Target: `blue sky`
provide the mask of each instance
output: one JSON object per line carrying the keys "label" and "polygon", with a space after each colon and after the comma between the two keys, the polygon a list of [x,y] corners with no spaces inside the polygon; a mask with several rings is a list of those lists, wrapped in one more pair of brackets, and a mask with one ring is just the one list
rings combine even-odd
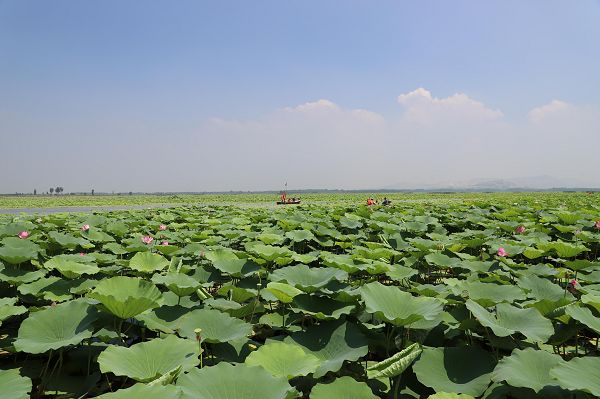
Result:
{"label": "blue sky", "polygon": [[[600,143],[600,2],[591,0],[569,1],[254,1],[104,2],[0,0],[0,192],[29,191],[62,184],[66,190],[129,191],[179,191],[277,189],[286,179],[294,187],[359,188],[460,182],[482,177],[502,178],[544,175],[600,186],[599,162],[590,155]],[[371,164],[376,173],[365,172],[364,164]],[[564,167],[548,160],[558,157]]]}

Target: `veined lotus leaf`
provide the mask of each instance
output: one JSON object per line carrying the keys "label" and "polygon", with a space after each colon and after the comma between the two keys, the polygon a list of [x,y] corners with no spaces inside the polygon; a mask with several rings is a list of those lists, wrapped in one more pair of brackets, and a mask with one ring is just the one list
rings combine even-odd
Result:
{"label": "veined lotus leaf", "polygon": [[66,259],[60,256],[55,256],[44,263],[44,268],[51,270],[58,270],[64,277],[72,279],[77,278],[84,274],[91,275],[97,274],[100,270],[97,266],[93,264],[81,263]]}
{"label": "veined lotus leaf", "polygon": [[515,349],[510,356],[505,357],[500,360],[493,373],[492,380],[498,382],[506,381],[510,385],[514,387],[520,387],[531,388],[538,394],[545,386],[554,386],[558,385],[557,381],[549,375],[551,369],[564,361],[560,356],[541,350],[536,350],[532,348],[528,348],[524,350]]}
{"label": "veined lotus leaf", "polygon": [[553,241],[553,242],[538,244],[538,248],[539,248],[545,251],[555,251],[559,257],[564,258],[572,258],[577,256],[583,252],[590,250],[583,245],[579,244],[572,244],[560,241]]}
{"label": "veined lotus leaf", "polygon": [[116,375],[129,377],[140,382],[148,382],[156,379],[176,368],[181,366],[183,371],[190,370],[199,364],[198,344],[193,340],[179,338],[173,335],[169,335],[165,338],[156,338],[149,341],[136,344],[130,347],[110,346],[98,356],[100,371],[104,373],[111,372]]}
{"label": "veined lotus leaf", "polygon": [[27,308],[23,306],[19,306],[15,305],[17,301],[17,298],[0,298],[0,326],[3,321],[13,316],[19,315],[23,314],[27,312]]}
{"label": "veined lotus leaf", "polygon": [[135,319],[142,322],[147,328],[153,331],[163,332],[169,334],[173,334],[177,326],[178,319],[190,312],[190,308],[178,305],[171,306],[163,305],[159,307],[139,315],[135,316]]}
{"label": "veined lotus leaf", "polygon": [[359,289],[367,311],[374,314],[378,317],[398,326],[408,325],[422,319],[431,320],[435,319],[443,310],[443,301],[437,298],[419,297],[415,297],[397,287],[391,286],[385,286],[378,282],[374,282],[364,285]]}
{"label": "veined lotus leaf", "polygon": [[293,242],[311,241],[311,240],[315,239],[315,237],[311,231],[307,230],[292,230],[294,231],[290,231],[286,232],[285,236],[291,240]]}
{"label": "veined lotus leaf", "polygon": [[320,255],[323,265],[339,269],[351,274],[365,269],[367,265],[356,262],[351,256],[346,254],[342,255],[334,254],[326,252],[322,252]]}
{"label": "veined lotus leaf", "polygon": [[202,340],[211,343],[226,342],[248,336],[252,331],[252,325],[240,320],[220,311],[212,309],[197,309],[189,312],[177,321],[176,327],[180,335],[192,338],[196,336],[194,330],[198,328],[202,330],[201,334]]}
{"label": "veined lotus leaf", "polygon": [[600,312],[600,294],[586,294],[581,297],[581,301],[588,306],[592,307],[597,310],[596,311]]}
{"label": "veined lotus leaf", "polygon": [[29,393],[32,389],[32,384],[31,379],[20,375],[19,369],[9,369],[7,370],[0,370],[0,391],[3,399],[29,399]]}
{"label": "veined lotus leaf", "polygon": [[544,300],[557,301],[565,296],[565,291],[559,286],[551,282],[550,280],[533,275],[526,275],[518,279],[518,283],[519,287],[527,291],[527,296],[536,300]]}
{"label": "veined lotus leaf", "polygon": [[521,333],[531,340],[539,342],[546,342],[554,333],[554,329],[551,321],[543,316],[534,308],[521,309],[505,303],[496,304],[496,315],[489,312],[479,304],[471,300],[467,300],[465,304],[467,307],[483,326],[491,328],[495,335],[499,337],[505,337],[517,332]]}
{"label": "veined lotus leaf", "polygon": [[396,264],[390,266],[390,270],[386,271],[385,274],[393,280],[396,281],[401,281],[405,279],[408,279],[413,276],[418,274],[418,270],[403,266]]}
{"label": "veined lotus leaf", "polygon": [[0,237],[11,236],[16,236],[22,231],[30,231],[30,232],[36,228],[35,224],[29,221],[13,221],[0,226]]}
{"label": "veined lotus leaf", "polygon": [[295,397],[294,391],[285,378],[275,377],[261,367],[254,367],[243,364],[232,365],[226,362],[221,362],[211,367],[197,368],[178,378],[177,385],[183,392],[182,399],[235,399],[243,397],[245,399],[286,399]]}
{"label": "veined lotus leaf", "polygon": [[19,293],[26,295],[31,295],[55,302],[63,302],[72,298],[72,294],[70,293],[70,289],[79,284],[76,280],[68,280],[53,276],[46,278],[42,278],[27,284],[21,284],[18,288]]}
{"label": "veined lotus leaf", "polygon": [[103,249],[111,252],[116,255],[123,255],[128,253],[128,251],[120,245],[114,242],[109,243],[105,244],[102,247]]}
{"label": "veined lotus leaf", "polygon": [[18,333],[18,337],[14,344],[16,350],[33,354],[42,353],[71,345],[75,345],[92,336],[93,330],[92,323],[98,318],[96,309],[83,300],[74,300],[32,313],[21,324]]}
{"label": "veined lotus leaf", "polygon": [[161,284],[165,285],[168,289],[180,297],[190,295],[202,284],[196,280],[192,277],[182,273],[169,273],[165,275],[153,275],[152,281],[156,284]]}
{"label": "veined lotus leaf", "polygon": [[378,363],[367,368],[367,374],[368,378],[373,379],[385,377],[390,378],[395,377],[403,373],[417,358],[421,354],[422,350],[418,343],[414,343],[396,354]]}
{"label": "veined lotus leaf", "polygon": [[490,353],[476,347],[463,346],[465,347],[425,348],[420,357],[413,365],[413,370],[421,383],[432,388],[437,392],[449,392],[460,393],[478,397],[486,390],[491,381],[491,376],[495,366],[495,361]]}
{"label": "veined lotus leaf", "polygon": [[431,253],[425,256],[425,260],[426,260],[428,264],[433,265],[440,267],[447,268],[449,267],[460,266],[461,260],[458,258],[453,258],[446,255],[442,253],[437,252]]}
{"label": "veined lotus leaf", "polygon": [[310,293],[315,292],[320,288],[325,286],[332,280],[344,281],[348,279],[348,274],[342,270],[334,268],[313,268],[303,264],[294,266],[290,266],[275,270],[269,277],[271,281],[278,282],[283,281],[304,291]]}
{"label": "veined lotus leaf", "polygon": [[246,246],[246,251],[255,256],[269,262],[273,262],[278,260],[280,258],[291,258],[293,253],[293,252],[286,248],[268,245],[260,243],[247,243]]}
{"label": "veined lotus leaf", "polygon": [[72,250],[79,246],[83,247],[88,245],[90,242],[80,237],[76,237],[68,234],[60,233],[56,231],[51,231],[47,234],[50,238],[62,247]]}
{"label": "veined lotus leaf", "polygon": [[533,248],[529,247],[524,250],[522,254],[528,259],[536,259],[542,257],[545,253],[546,255],[546,251],[535,248]]}
{"label": "veined lotus leaf", "polygon": [[311,399],[346,399],[350,398],[355,399],[377,399],[368,385],[357,381],[350,377],[345,376],[335,379],[332,383],[324,384],[320,383],[314,386],[311,391],[310,396]]}
{"label": "veined lotus leaf", "polygon": [[343,321],[331,321],[308,327],[306,330],[292,333],[291,336],[285,338],[284,342],[293,343],[302,346],[305,351],[314,355],[321,360],[321,364],[314,374],[314,378],[320,378],[329,371],[336,372],[341,369],[344,361],[355,361],[368,353],[368,343],[367,339],[355,324]]}
{"label": "veined lotus leaf", "polygon": [[285,239],[285,238],[282,234],[268,233],[265,232],[260,234],[256,236],[256,238],[265,244],[269,245],[276,244],[282,244]]}
{"label": "veined lotus leaf", "polygon": [[492,283],[486,283],[478,281],[460,281],[460,283],[450,287],[455,295],[462,296],[466,290],[469,298],[484,306],[491,306],[497,303],[504,302],[512,303],[516,301],[526,299],[525,292],[518,287],[513,285],[504,285]]}
{"label": "veined lotus leaf", "polygon": [[38,254],[41,249],[37,244],[27,239],[22,239],[15,237],[7,237],[1,240],[2,245],[0,248],[0,259],[1,259],[11,264],[19,264],[37,258]]}
{"label": "veined lotus leaf", "polygon": [[565,308],[566,313],[574,319],[580,322],[592,330],[599,334],[600,334],[600,318],[594,316],[591,310],[587,308],[574,305],[570,305]]}
{"label": "veined lotus leaf", "polygon": [[357,229],[363,226],[363,224],[358,220],[361,218],[357,217],[355,219],[355,215],[351,215],[347,214],[345,215],[351,217],[341,217],[340,220],[340,225],[343,227],[350,229]]}
{"label": "veined lotus leaf", "polygon": [[103,243],[114,242],[115,240],[112,236],[99,229],[95,228],[92,228],[86,232],[82,232],[81,235],[89,241]]}
{"label": "veined lotus leaf", "polygon": [[147,252],[138,252],[130,259],[129,264],[129,268],[138,271],[146,273],[152,273],[163,270],[165,267],[169,266],[169,262],[166,258],[161,255],[155,253]]}
{"label": "veined lotus leaf", "polygon": [[584,357],[580,358],[574,358],[570,361],[561,363],[550,370],[550,376],[556,379],[560,387],[570,390],[579,390],[590,393],[596,397],[600,397],[600,357]]}
{"label": "veined lotus leaf", "polygon": [[470,395],[453,393],[441,392],[437,393],[429,396],[427,399],[475,399],[474,397]]}
{"label": "veined lotus leaf", "polygon": [[115,221],[109,223],[105,226],[105,230],[113,235],[118,237],[122,237],[126,235],[129,231],[130,229],[128,225],[122,221]]}
{"label": "veined lotus leaf", "polygon": [[324,320],[339,319],[341,316],[350,314],[355,307],[354,304],[343,303],[327,297],[304,294],[295,297],[289,307],[295,312],[311,315],[320,320]]}
{"label": "veined lotus leaf", "polygon": [[297,262],[299,262],[305,264],[309,264],[319,259],[318,253],[299,254],[295,252],[293,253],[292,254],[292,259]]}
{"label": "veined lotus leaf", "polygon": [[575,259],[577,260],[573,260],[567,261],[565,262],[565,266],[570,269],[574,271],[579,271],[600,266],[600,262],[593,262],[588,260],[582,259]]}
{"label": "veined lotus leaf", "polygon": [[122,389],[95,397],[95,399],[135,399],[139,398],[148,399],[180,399],[183,393],[180,388],[170,385],[166,385],[156,384],[152,385],[148,384],[138,383],[126,389]]}
{"label": "veined lotus leaf", "polygon": [[275,377],[283,377],[289,379],[299,376],[305,376],[316,371],[320,364],[320,360],[315,356],[306,352],[298,345],[282,342],[274,341],[270,341],[248,355],[244,363],[250,366],[261,366]]}
{"label": "veined lotus leaf", "polygon": [[242,305],[239,303],[234,301],[230,301],[223,298],[210,298],[203,301],[204,305],[209,307],[226,313],[233,317],[238,318],[242,318],[247,316],[253,313],[258,314],[263,313],[265,309],[263,305],[258,301],[255,300]]}
{"label": "veined lotus leaf", "polygon": [[280,301],[284,303],[291,303],[294,297],[303,293],[304,292],[288,284],[276,282],[269,282],[265,290],[273,295]]}
{"label": "veined lotus leaf", "polygon": [[216,250],[205,253],[206,258],[210,260],[215,268],[225,273],[235,277],[240,277],[250,275],[261,269],[261,268],[249,259],[240,259],[232,250]]}
{"label": "veined lotus leaf", "polygon": [[101,280],[93,291],[87,296],[100,302],[106,310],[120,318],[125,319],[136,316],[150,309],[160,306],[162,299],[162,295],[155,285],[150,282],[137,278],[122,276],[117,276],[110,278]]}
{"label": "veined lotus leaf", "polygon": [[33,270],[26,268],[13,265],[7,265],[3,267],[0,264],[0,281],[6,282],[9,284],[17,286],[24,283],[29,283],[37,280],[45,276],[47,272],[46,270]]}

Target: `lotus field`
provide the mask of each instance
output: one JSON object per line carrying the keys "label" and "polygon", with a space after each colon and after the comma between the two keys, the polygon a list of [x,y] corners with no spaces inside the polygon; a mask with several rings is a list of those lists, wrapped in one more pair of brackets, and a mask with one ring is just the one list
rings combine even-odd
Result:
{"label": "lotus field", "polygon": [[304,398],[324,399],[421,398],[592,398],[600,396],[600,209],[597,195],[570,194],[520,195],[395,202],[387,207],[332,202],[291,207],[181,206],[173,208],[84,214],[0,215],[0,397],[7,399],[32,398],[256,399]]}

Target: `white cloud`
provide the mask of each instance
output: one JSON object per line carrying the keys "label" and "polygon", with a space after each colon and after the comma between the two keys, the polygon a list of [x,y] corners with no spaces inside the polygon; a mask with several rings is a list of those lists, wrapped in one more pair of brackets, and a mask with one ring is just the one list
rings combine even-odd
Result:
{"label": "white cloud", "polygon": [[467,95],[463,93],[457,93],[451,96],[444,98],[433,97],[430,91],[423,88],[419,88],[411,92],[399,95],[397,99],[399,103],[405,107],[405,116],[409,121],[425,125],[433,125],[441,123],[474,122],[496,120],[503,117],[503,113],[499,110],[488,108],[482,103],[471,98]]}
{"label": "white cloud", "polygon": [[573,106],[565,102],[558,100],[554,100],[549,103],[532,109],[528,114],[529,120],[534,123],[540,123],[547,119],[547,118],[563,114],[568,111],[573,109]]}

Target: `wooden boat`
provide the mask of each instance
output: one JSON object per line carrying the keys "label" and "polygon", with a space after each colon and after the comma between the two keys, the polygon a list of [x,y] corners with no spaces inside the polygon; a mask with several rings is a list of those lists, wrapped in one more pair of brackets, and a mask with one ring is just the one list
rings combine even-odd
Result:
{"label": "wooden boat", "polygon": [[296,197],[288,198],[287,195],[287,181],[285,184],[285,188],[280,194],[280,200],[275,202],[278,205],[296,205],[301,203],[301,202],[300,198],[294,198]]}

